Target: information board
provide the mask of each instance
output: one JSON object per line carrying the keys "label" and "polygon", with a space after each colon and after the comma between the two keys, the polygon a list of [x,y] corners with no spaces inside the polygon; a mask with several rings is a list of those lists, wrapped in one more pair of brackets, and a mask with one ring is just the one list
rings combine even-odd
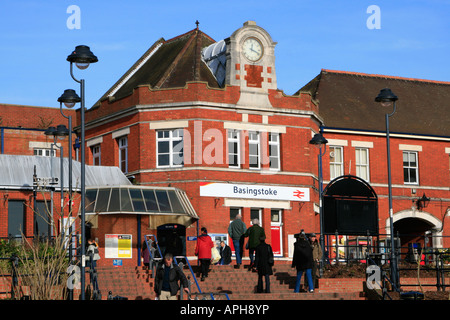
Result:
{"label": "information board", "polygon": [[132,258],[132,234],[105,234],[105,258],[116,259],[128,258]]}

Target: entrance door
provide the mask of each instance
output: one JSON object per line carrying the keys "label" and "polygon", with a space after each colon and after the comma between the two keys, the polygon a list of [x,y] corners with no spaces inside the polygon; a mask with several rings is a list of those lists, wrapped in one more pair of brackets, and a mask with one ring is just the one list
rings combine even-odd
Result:
{"label": "entrance door", "polygon": [[271,244],[273,252],[275,256],[282,256],[283,249],[282,246],[282,210],[280,209],[272,209],[271,212]]}
{"label": "entrance door", "polygon": [[173,254],[173,256],[186,256],[186,228],[184,225],[174,224],[165,224],[157,227],[157,237],[160,248],[163,256],[169,252]]}

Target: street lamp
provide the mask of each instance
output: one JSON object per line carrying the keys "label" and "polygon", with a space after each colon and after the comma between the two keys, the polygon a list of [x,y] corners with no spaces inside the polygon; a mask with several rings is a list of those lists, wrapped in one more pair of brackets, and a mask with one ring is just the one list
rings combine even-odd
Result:
{"label": "street lamp", "polygon": [[[73,132],[72,123],[72,115],[67,116],[64,114],[62,106],[64,105],[69,108],[71,108],[77,103],[81,101],[81,98],[71,89],[67,89],[57,100],[60,104],[60,112],[68,121],[69,129],[68,163],[69,179],[68,177],[69,193],[69,199],[68,203],[69,211],[69,240],[68,244],[69,250],[69,261],[73,262],[72,261],[72,224],[70,218],[73,217],[73,184],[72,179],[73,175],[72,162],[72,130]],[[72,290],[69,289],[69,299],[72,300]]]}
{"label": "street lamp", "polygon": [[[80,84],[81,97],[79,102],[81,102],[81,111],[80,118],[81,132],[80,136],[81,140],[81,184],[81,201],[80,205],[81,209],[81,251],[80,249],[81,257],[81,300],[85,300],[85,241],[86,243],[85,234],[85,80],[83,79],[78,80],[73,74],[73,66],[74,62],[79,69],[83,70],[87,68],[90,64],[98,61],[97,57],[91,52],[89,47],[84,45],[78,45],[75,49],[67,58],[70,63],[70,74],[74,81]],[[78,102],[73,99],[68,99],[67,102],[73,103]],[[72,92],[67,93],[74,99]],[[67,108],[71,104],[66,104]]]}
{"label": "street lamp", "polygon": [[[320,260],[320,264],[319,268],[320,276],[323,276],[324,256],[324,246],[323,223],[323,185],[322,162],[322,158],[326,151],[326,144],[329,142],[323,137],[322,133],[317,133],[308,143],[314,145],[319,148],[318,160],[319,180],[319,203],[320,237],[320,244],[322,251],[322,255]],[[322,146],[324,146],[323,153],[322,150]]]}
{"label": "street lamp", "polygon": [[391,274],[392,280],[397,290],[399,283],[398,275],[397,260],[395,248],[393,216],[392,195],[391,169],[390,150],[389,123],[389,118],[395,113],[396,109],[396,102],[399,98],[388,88],[383,88],[375,99],[376,102],[380,103],[382,107],[387,108],[393,108],[392,113],[385,113],[386,130],[387,152],[388,176],[389,207],[390,228],[391,242]]}
{"label": "street lamp", "polygon": [[[52,184],[54,183],[53,172],[53,145],[60,150],[60,177],[61,209],[61,217],[63,217],[63,205],[62,201],[64,196],[64,180],[63,176],[64,172],[63,165],[63,146],[58,147],[57,142],[58,139],[63,140],[69,133],[67,127],[64,125],[58,125],[56,128],[52,126],[47,129],[44,134],[48,136],[53,136],[53,142],[51,146],[51,172]],[[53,221],[53,189],[52,187],[51,199],[52,203],[51,212],[51,218]]]}
{"label": "street lamp", "polygon": [[81,98],[76,94],[74,90],[68,88],[57,100],[60,104],[60,112],[64,117],[68,119],[68,123],[69,127],[68,131],[69,137],[69,148],[68,157],[69,161],[68,165],[69,175],[69,179],[68,183],[69,187],[69,199],[68,203],[69,207],[69,212],[71,215],[72,205],[72,177],[73,173],[72,168],[72,116],[66,116],[63,111],[62,105],[64,104],[67,108],[72,108],[76,103],[81,101]]}

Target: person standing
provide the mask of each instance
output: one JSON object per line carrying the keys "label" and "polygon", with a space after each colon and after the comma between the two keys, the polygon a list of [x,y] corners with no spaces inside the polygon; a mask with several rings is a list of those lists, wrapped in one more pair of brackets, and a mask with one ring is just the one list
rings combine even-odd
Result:
{"label": "person standing", "polygon": [[177,294],[180,288],[178,281],[182,284],[183,288],[186,293],[189,293],[188,281],[185,275],[179,266],[173,264],[173,256],[171,253],[167,253],[164,257],[163,263],[160,263],[156,271],[155,281],[154,286],[154,290],[159,300],[177,300]]}
{"label": "person standing", "polygon": [[244,236],[243,236],[247,229],[246,225],[242,220],[241,214],[237,214],[234,220],[229,224],[228,232],[232,240],[233,245],[235,250],[236,260],[236,265],[238,269],[242,263]]}
{"label": "person standing", "polygon": [[227,265],[231,263],[231,248],[223,241],[221,241],[220,246],[220,250],[219,250],[221,258],[219,262],[220,265]]}
{"label": "person standing", "polygon": [[311,272],[313,265],[313,258],[312,249],[303,231],[297,236],[297,240],[294,244],[294,250],[292,263],[292,267],[297,269],[297,275],[295,287],[294,292],[299,292],[300,288],[301,278],[304,272],[306,272],[306,275],[308,284],[309,292],[314,292],[314,286],[312,280]]}
{"label": "person standing", "polygon": [[[258,274],[257,293],[263,293],[261,292],[270,293],[270,277],[273,273],[272,267],[273,265],[273,251],[271,246],[265,242],[265,236],[260,237],[260,244],[256,247],[255,252],[255,265]],[[265,279],[265,290],[263,290],[263,276]]]}
{"label": "person standing", "polygon": [[[100,258],[98,246],[94,239],[90,239],[87,241],[86,260],[90,268],[95,269],[97,260],[100,260]],[[92,262],[91,260],[92,257]]]}
{"label": "person standing", "polygon": [[252,269],[254,266],[254,255],[256,247],[260,244],[260,241],[261,237],[265,237],[265,233],[264,229],[260,226],[259,225],[259,220],[255,218],[255,219],[252,220],[253,225],[247,229],[247,230],[244,235],[244,237],[249,237],[248,244],[249,253],[250,261],[250,265],[249,269]]}
{"label": "person standing", "polygon": [[146,270],[149,270],[150,262],[150,253],[149,248],[148,248],[146,239],[144,239],[143,242],[142,250],[141,250],[143,262],[144,268],[142,269]]}
{"label": "person standing", "polygon": [[309,236],[310,246],[311,244],[313,254],[313,258],[312,277],[314,286],[317,287],[317,279],[320,277],[319,268],[320,261],[322,257],[322,249],[316,237],[316,233],[311,233]]}
{"label": "person standing", "polygon": [[198,258],[200,262],[201,268],[201,281],[204,281],[208,274],[209,268],[211,261],[211,249],[215,246],[211,238],[207,233],[207,229],[203,226],[201,229],[202,234],[198,237],[196,246],[195,250],[195,254]]}

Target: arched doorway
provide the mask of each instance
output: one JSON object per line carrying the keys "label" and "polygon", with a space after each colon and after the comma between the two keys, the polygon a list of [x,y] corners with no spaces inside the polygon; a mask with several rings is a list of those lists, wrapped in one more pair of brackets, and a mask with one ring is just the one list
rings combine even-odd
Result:
{"label": "arched doorway", "polygon": [[378,198],[373,188],[364,180],[356,176],[350,175],[344,175],[332,180],[323,191],[323,233],[333,235],[337,233],[341,235],[379,236],[378,213]]}
{"label": "arched doorway", "polygon": [[[394,230],[395,236],[399,235],[403,254],[408,251],[408,246],[410,246],[414,243],[419,243],[422,247],[424,246],[438,248],[442,248],[442,233],[441,229],[442,225],[441,221],[433,215],[423,211],[411,210],[406,210],[393,214]],[[390,223],[388,217],[385,222],[386,224],[386,233],[390,235]]]}

